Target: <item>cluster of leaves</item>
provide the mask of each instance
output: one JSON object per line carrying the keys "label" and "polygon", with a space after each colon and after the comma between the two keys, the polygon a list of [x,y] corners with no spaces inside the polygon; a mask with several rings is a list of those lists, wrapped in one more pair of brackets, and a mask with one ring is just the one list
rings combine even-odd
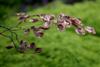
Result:
{"label": "cluster of leaves", "polygon": [[[44,31],[49,29],[53,23],[54,24],[55,24],[58,30],[60,31],[64,31],[64,30],[69,28],[73,26],[75,27],[75,32],[80,35],[84,35],[88,33],[92,34],[96,34],[96,32],[94,28],[90,26],[86,26],[82,23],[81,19],[75,17],[64,15],[66,14],[61,14],[57,17],[53,16],[55,15],[43,14],[33,15],[31,16],[24,13],[18,13],[17,16],[19,17],[20,23],[25,22],[28,18],[30,22],[31,21],[33,23],[35,23],[39,21],[43,22],[43,25],[38,27],[34,26],[30,27],[30,29],[27,29],[25,31],[27,34],[31,28],[32,31],[33,29],[34,34],[38,37],[42,37],[44,33]],[[34,18],[34,16],[37,16],[37,18]]]}
{"label": "cluster of leaves", "polygon": [[[18,51],[22,53],[23,53],[27,50],[31,49],[38,53],[42,52],[42,48],[40,48],[36,47],[36,44],[34,42],[29,44],[27,44],[29,43],[23,40],[19,40],[17,36],[18,36],[16,32],[17,31],[13,31],[14,28],[23,23],[28,21],[29,22],[35,23],[42,22],[43,22],[43,25],[39,26],[32,26],[29,28],[24,30],[24,34],[28,35],[30,31],[31,30],[32,30],[36,37],[40,38],[43,37],[45,31],[49,29],[51,29],[49,28],[53,25],[51,24],[55,24],[55,25],[59,31],[63,32],[64,30],[69,28],[73,26],[75,27],[75,32],[80,35],[86,35],[87,33],[92,34],[96,34],[96,32],[94,28],[90,26],[86,26],[82,23],[81,19],[74,17],[63,14],[60,14],[60,15],[56,17],[55,15],[45,14],[27,15],[29,14],[23,13],[17,13],[18,19],[19,19],[19,23],[13,28],[8,28],[1,26],[0,27],[2,27],[6,29],[13,34],[13,32],[16,36],[16,40],[17,40],[19,44],[18,48],[16,47],[16,43],[14,41],[12,37],[10,37],[11,41],[13,42],[14,46],[10,46],[12,45],[5,47],[8,49],[15,47],[17,50]],[[5,31],[1,33],[0,34],[2,35],[9,38],[9,37],[3,34]]]}
{"label": "cluster of leaves", "polygon": [[[19,47],[16,49],[21,53],[25,53],[25,51],[30,50],[32,50],[34,53],[34,50],[37,54],[38,53],[42,52],[42,48],[37,47],[35,43],[33,42],[29,44],[28,43],[27,41],[21,40],[19,44]],[[5,48],[10,49],[14,47],[15,46],[10,45]]]}

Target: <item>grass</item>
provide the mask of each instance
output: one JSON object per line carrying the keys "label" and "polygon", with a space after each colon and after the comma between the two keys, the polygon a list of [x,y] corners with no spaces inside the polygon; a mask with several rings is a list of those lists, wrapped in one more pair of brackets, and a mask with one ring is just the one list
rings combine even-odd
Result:
{"label": "grass", "polygon": [[[53,27],[49,30],[45,32],[45,36],[43,38],[39,39],[38,39],[31,33],[28,37],[22,36],[24,35],[20,33],[22,32],[21,30],[18,34],[20,35],[20,39],[26,39],[30,42],[34,41],[35,42],[36,42],[38,47],[42,47],[43,49],[43,53],[37,54],[27,53],[23,54],[17,53],[15,49],[8,50],[4,47],[12,42],[8,41],[10,40],[3,38],[5,37],[0,36],[0,67],[100,67],[100,32],[99,27],[100,29],[100,22],[99,24],[100,18],[100,14],[99,16],[100,8],[99,10],[100,5],[99,2],[90,2],[78,3],[72,6],[70,5],[65,5],[59,2],[54,2],[54,3],[47,5],[49,6],[44,6],[44,7],[32,10],[32,9],[27,13],[32,14],[34,14],[43,13],[59,15],[61,13],[65,13],[65,14],[81,18],[83,22],[85,25],[89,25],[94,26],[97,32],[96,36],[92,35],[80,36],[75,33],[73,28],[65,31],[66,32],[61,32],[57,31],[56,27]],[[4,21],[7,25],[12,26],[15,24],[16,24],[17,20],[15,16],[10,16],[12,17],[9,17]],[[29,27],[35,24],[27,23],[22,27]]]}

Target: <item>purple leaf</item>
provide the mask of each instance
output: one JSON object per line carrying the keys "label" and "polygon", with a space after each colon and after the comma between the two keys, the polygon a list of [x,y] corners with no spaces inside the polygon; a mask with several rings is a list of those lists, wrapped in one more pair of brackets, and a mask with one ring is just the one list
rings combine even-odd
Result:
{"label": "purple leaf", "polygon": [[86,26],[85,28],[86,32],[93,34],[96,34],[96,32],[94,28],[89,26]]}
{"label": "purple leaf", "polygon": [[44,35],[43,31],[44,31],[41,27],[37,27],[33,26],[31,28],[36,36],[40,38],[41,37]]}
{"label": "purple leaf", "polygon": [[59,24],[57,25],[59,30],[62,31],[64,31],[65,27],[61,24]]}
{"label": "purple leaf", "polygon": [[40,18],[45,22],[49,22],[54,19],[54,16],[52,15],[41,15]]}
{"label": "purple leaf", "polygon": [[44,33],[42,31],[39,31],[35,32],[35,35],[40,38],[41,37],[43,37]]}
{"label": "purple leaf", "polygon": [[48,30],[49,28],[50,27],[41,26],[40,28],[44,30]]}
{"label": "purple leaf", "polygon": [[72,25],[74,25],[75,27],[79,27],[78,28],[83,26],[82,22],[78,19],[76,18],[70,18],[70,19],[72,23]]}
{"label": "purple leaf", "polygon": [[33,41],[30,45],[31,50],[32,49],[37,47],[36,46],[34,42]]}
{"label": "purple leaf", "polygon": [[78,28],[75,30],[77,34],[81,35],[85,35],[86,34],[84,29],[82,28]]}
{"label": "purple leaf", "polygon": [[28,45],[26,41],[21,40],[20,42],[19,49],[20,52],[25,52],[26,48],[27,50]]}
{"label": "purple leaf", "polygon": [[42,52],[42,48],[36,48],[35,51],[37,53],[41,53]]}

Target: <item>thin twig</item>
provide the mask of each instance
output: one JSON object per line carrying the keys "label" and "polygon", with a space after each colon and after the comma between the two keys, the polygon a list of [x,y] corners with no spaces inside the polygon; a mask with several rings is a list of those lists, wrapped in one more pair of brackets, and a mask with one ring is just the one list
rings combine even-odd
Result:
{"label": "thin twig", "polygon": [[6,27],[2,26],[0,26],[1,27],[7,30],[4,31],[0,33],[3,33],[7,31],[11,32],[11,33],[13,37],[13,33],[14,34],[18,43],[19,43],[18,35],[10,29]]}
{"label": "thin twig", "polygon": [[14,46],[16,49],[17,51],[17,47],[12,37],[6,35],[2,33],[0,33],[0,35],[4,36],[4,37],[8,38],[12,41]]}

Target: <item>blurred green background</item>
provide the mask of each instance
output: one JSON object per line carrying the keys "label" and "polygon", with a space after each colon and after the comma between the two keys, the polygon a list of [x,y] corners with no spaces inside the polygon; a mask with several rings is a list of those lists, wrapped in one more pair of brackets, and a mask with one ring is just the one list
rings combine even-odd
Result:
{"label": "blurred green background", "polygon": [[[0,36],[0,67],[100,67],[100,0],[55,0],[48,2],[48,0],[41,1],[37,0],[29,0],[31,1],[25,0],[10,0],[4,1],[6,0],[0,0],[0,25],[3,25],[8,27],[13,26],[18,22],[17,17],[14,15],[18,12],[26,12],[29,14],[35,14],[42,13],[58,15],[61,13],[66,13],[64,14],[80,18],[82,19],[83,24],[93,26],[96,30],[97,34],[96,35],[92,35],[80,36],[76,34],[73,28],[69,29],[65,29],[67,30],[63,32],[59,32],[55,26],[54,26],[49,30],[45,32],[45,36],[43,38],[39,39],[35,37],[33,33],[30,33],[30,35],[26,37],[23,35],[23,31],[18,31],[19,38],[22,39],[28,40],[30,42],[36,42],[37,46],[43,48],[43,53],[38,54],[28,53],[22,54],[18,52],[14,49],[7,50],[5,47],[10,44],[11,44],[11,41],[2,36]],[[32,23],[26,23],[21,26],[24,28],[30,28],[28,27],[35,25]],[[0,30],[1,31],[2,31],[1,27]],[[7,33],[8,35],[10,34],[8,33]]]}

